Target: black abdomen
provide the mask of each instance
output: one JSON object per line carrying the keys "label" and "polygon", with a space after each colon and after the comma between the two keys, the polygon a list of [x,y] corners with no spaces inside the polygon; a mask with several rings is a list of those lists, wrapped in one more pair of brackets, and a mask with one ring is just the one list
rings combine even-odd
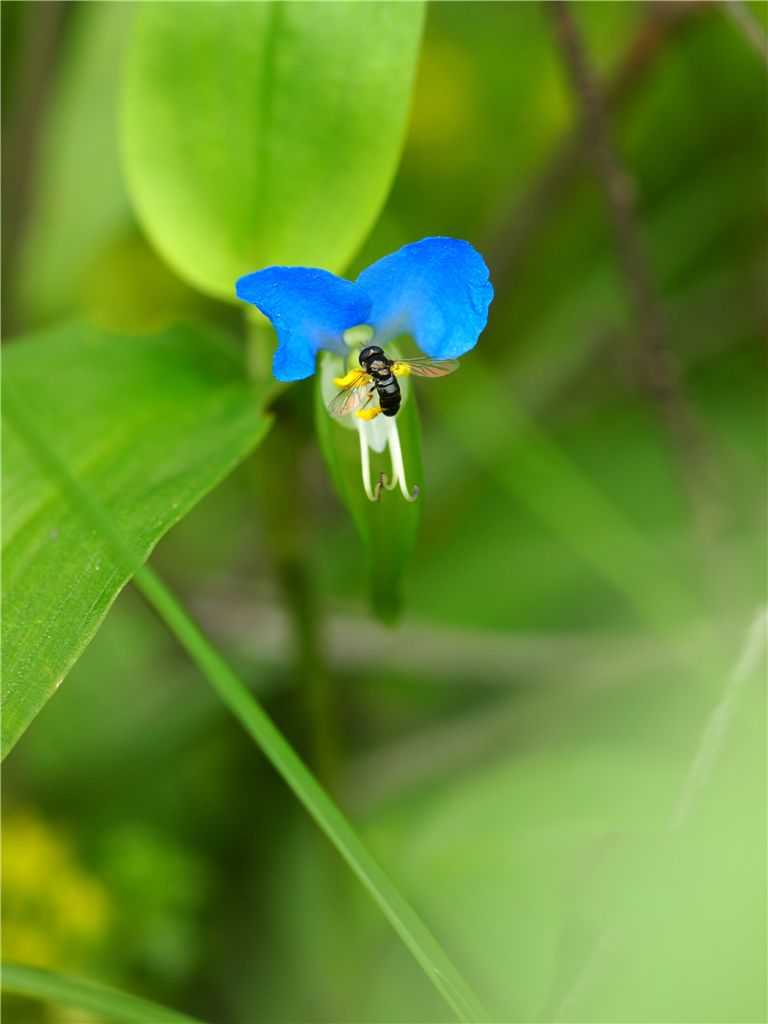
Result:
{"label": "black abdomen", "polygon": [[394,374],[390,374],[383,379],[374,377],[374,382],[378,393],[381,410],[383,415],[392,417],[396,415],[400,407],[401,401],[401,392],[399,384]]}

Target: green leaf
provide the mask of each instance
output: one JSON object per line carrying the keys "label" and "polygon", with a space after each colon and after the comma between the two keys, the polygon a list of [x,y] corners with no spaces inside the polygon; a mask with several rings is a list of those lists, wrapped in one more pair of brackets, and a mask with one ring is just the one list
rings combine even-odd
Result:
{"label": "green leaf", "polygon": [[366,236],[386,197],[402,147],[424,13],[423,3],[149,3],[140,5],[126,73],[123,126],[124,151],[129,185],[141,220],[157,248],[177,271],[198,288],[219,298],[234,299],[234,282],[238,276],[270,264],[303,264],[341,271]]}
{"label": "green leaf", "polygon": [[2,966],[2,990],[35,999],[80,1009],[112,1020],[145,1024],[195,1024],[194,1019],[149,1001],[90,982],[34,967],[4,962]]}
{"label": "green leaf", "polygon": [[[323,390],[322,379],[341,371],[341,360],[326,352],[321,358],[315,386],[315,410],[316,428],[322,453],[340,497],[353,519],[367,556],[373,610],[386,623],[394,622],[400,610],[402,578],[415,541],[424,498],[422,493],[415,501],[406,501],[399,489],[382,492],[379,502],[369,501],[362,480],[360,443],[357,431],[341,426],[327,411],[328,389]],[[421,454],[421,438],[418,411],[413,393],[409,393],[409,381],[403,382],[404,400],[396,419],[408,485],[411,490],[416,486],[423,491],[423,474]],[[375,483],[382,472],[392,479],[389,452],[370,453],[371,483]]]}
{"label": "green leaf", "polygon": [[87,644],[133,570],[98,534],[84,511],[71,503],[60,483],[33,459],[37,433],[50,437],[55,452],[70,466],[76,479],[98,499],[138,560],[144,560],[162,535],[260,441],[269,425],[239,360],[217,337],[198,328],[182,327],[149,337],[118,337],[84,326],[70,326],[17,342],[5,358],[4,403],[4,649],[2,747],[4,756],[59,684]]}

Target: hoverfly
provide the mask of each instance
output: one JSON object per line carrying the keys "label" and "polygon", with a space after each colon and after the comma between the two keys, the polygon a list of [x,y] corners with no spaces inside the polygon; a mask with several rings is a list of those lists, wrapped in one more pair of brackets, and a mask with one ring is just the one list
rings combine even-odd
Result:
{"label": "hoverfly", "polygon": [[455,371],[459,365],[458,360],[452,359],[435,360],[428,357],[419,357],[412,359],[389,359],[379,346],[368,346],[361,351],[359,358],[361,369],[346,376],[352,378],[338,393],[329,404],[328,409],[331,415],[339,416],[365,410],[377,393],[379,400],[379,409],[370,411],[372,419],[379,411],[385,416],[394,417],[400,408],[402,395],[397,377],[411,374],[423,377],[440,377]]}

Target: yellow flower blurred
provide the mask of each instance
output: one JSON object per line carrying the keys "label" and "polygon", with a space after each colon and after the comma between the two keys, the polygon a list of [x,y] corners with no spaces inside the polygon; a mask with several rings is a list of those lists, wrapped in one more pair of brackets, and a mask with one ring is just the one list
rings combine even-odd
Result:
{"label": "yellow flower blurred", "polygon": [[108,893],[102,883],[78,863],[76,852],[63,834],[27,809],[15,809],[6,813],[3,831],[3,857],[2,888],[4,957],[47,968],[78,968],[101,942],[110,923],[111,911]]}

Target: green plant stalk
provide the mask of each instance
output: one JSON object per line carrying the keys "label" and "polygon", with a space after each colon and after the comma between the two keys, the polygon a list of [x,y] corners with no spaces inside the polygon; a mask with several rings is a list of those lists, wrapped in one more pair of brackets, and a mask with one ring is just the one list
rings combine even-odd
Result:
{"label": "green plant stalk", "polygon": [[458,970],[419,916],[395,886],[364,844],[353,827],[273,723],[257,701],[159,577],[139,560],[102,507],[79,482],[28,414],[19,396],[8,394],[5,399],[5,410],[39,464],[62,488],[74,505],[86,514],[112,546],[114,555],[130,569],[138,587],[226,705],[238,719],[342,856],[446,1002],[462,1022],[488,1021],[488,1015]]}
{"label": "green plant stalk", "polygon": [[334,792],[340,757],[331,681],[323,649],[317,605],[309,563],[310,535],[306,516],[302,509],[300,489],[300,466],[302,451],[301,426],[289,402],[281,405],[275,428],[261,450],[259,459],[252,459],[257,499],[261,507],[264,526],[273,563],[291,619],[293,667],[302,704],[302,718],[308,725],[309,763],[321,782],[330,792]]}
{"label": "green plant stalk", "polygon": [[254,382],[261,385],[270,383],[277,393],[284,389],[286,385],[277,383],[274,379],[272,373],[272,354],[275,347],[275,339],[273,330],[268,320],[256,307],[248,306],[245,313],[245,347],[247,368],[249,375]]}
{"label": "green plant stalk", "polygon": [[[261,457],[250,461],[254,474],[276,572],[280,582],[292,623],[297,678],[302,682],[309,722],[310,764],[325,787],[333,793],[339,760],[339,744],[333,716],[330,681],[321,646],[317,613],[310,578],[306,566],[307,534],[300,510],[297,477],[299,469],[299,442],[296,436],[296,425],[288,409],[287,423],[281,416],[271,442],[261,451]],[[264,387],[268,400],[273,403],[286,391],[286,385],[273,379],[271,369],[272,354],[275,348],[275,333],[265,316],[254,307],[247,307],[245,316],[246,334],[246,355],[249,374],[256,384]]]}
{"label": "green plant stalk", "polygon": [[[296,423],[290,415],[280,418],[271,442],[262,451],[260,459],[251,461],[258,489],[257,497],[263,510],[264,523],[270,542],[270,549],[292,623],[297,677],[302,682],[310,728],[311,764],[322,783],[333,793],[339,758],[339,745],[333,718],[329,676],[321,648],[318,619],[309,574],[306,567],[307,531],[301,514],[297,478],[299,470],[299,442],[296,436]],[[286,391],[286,385],[272,379],[271,362],[276,340],[274,331],[264,315],[254,307],[248,307],[245,316],[247,362],[249,373],[256,384],[265,388],[267,400],[273,403]]]}
{"label": "green plant stalk", "polygon": [[34,967],[7,962],[2,962],[2,988],[5,992],[73,1007],[115,1020],[137,1024],[197,1024],[195,1019],[152,1002],[86,981]]}

